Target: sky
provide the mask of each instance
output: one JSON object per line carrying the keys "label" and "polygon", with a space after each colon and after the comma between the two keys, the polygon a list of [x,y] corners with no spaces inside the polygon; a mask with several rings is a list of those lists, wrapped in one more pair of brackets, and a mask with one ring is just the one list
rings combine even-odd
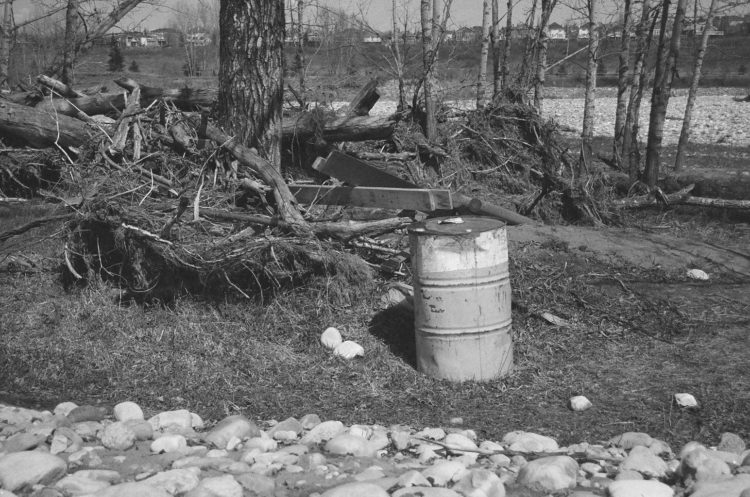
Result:
{"label": "sky", "polygon": [[[121,24],[122,29],[133,29],[138,27],[152,29],[169,26],[170,22],[175,16],[175,12],[184,11],[186,5],[194,5],[200,2],[218,4],[218,0],[158,0],[160,7],[145,3],[136,8]],[[346,11],[363,16],[372,27],[378,30],[390,30],[392,0],[314,0],[332,9]],[[449,30],[462,26],[472,26],[481,25],[482,9],[483,0],[453,0],[449,25]],[[566,5],[580,4],[583,0],[561,0],[553,13],[551,21],[563,24],[570,20],[581,23],[581,15]],[[29,17],[42,2],[49,3],[56,0],[15,0],[14,5],[16,22],[20,22]],[[406,15],[410,22],[417,23],[419,16],[419,0],[398,0],[400,20]],[[524,20],[533,0],[514,0],[516,4],[513,12],[514,24]],[[613,16],[622,0],[602,0],[602,22]],[[499,0],[501,17],[505,15],[507,0]],[[305,16],[312,17],[312,11],[308,10]],[[706,4],[708,0],[697,0]],[[108,2],[100,1],[103,5]]]}

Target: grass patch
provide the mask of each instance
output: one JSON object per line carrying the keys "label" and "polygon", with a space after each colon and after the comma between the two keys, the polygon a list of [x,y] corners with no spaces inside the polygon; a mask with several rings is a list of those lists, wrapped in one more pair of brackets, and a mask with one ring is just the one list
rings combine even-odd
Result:
{"label": "grass patch", "polygon": [[[748,312],[747,283],[688,285],[683,276],[599,260],[593,254],[579,253],[562,246],[527,243],[510,247],[516,368],[509,378],[485,383],[451,383],[426,377],[414,370],[412,315],[398,310],[378,310],[379,291],[365,291],[346,305],[334,306],[317,291],[301,288],[280,293],[270,304],[178,298],[171,306],[134,306],[121,299],[122,291],[103,283],[66,293],[54,272],[3,274],[0,285],[0,401],[49,407],[62,400],[110,404],[129,399],[140,403],[149,411],[187,407],[211,419],[240,411],[256,419],[282,418],[311,412],[347,423],[409,424],[413,426],[444,425],[456,415],[487,438],[498,439],[509,430],[526,429],[554,436],[563,443],[603,440],[623,431],[644,430],[677,446],[692,439],[714,444],[723,430],[750,437],[750,376],[746,370],[748,337],[737,317]],[[318,335],[328,326],[337,326],[346,338],[360,342],[367,352],[363,359],[348,362],[334,357],[318,343]],[[685,411],[672,406],[672,394],[683,391],[695,394],[701,402],[701,409]],[[595,404],[591,410],[576,414],[565,407],[569,396],[586,394]],[[568,328],[553,327],[537,316],[545,310],[571,321]]]}

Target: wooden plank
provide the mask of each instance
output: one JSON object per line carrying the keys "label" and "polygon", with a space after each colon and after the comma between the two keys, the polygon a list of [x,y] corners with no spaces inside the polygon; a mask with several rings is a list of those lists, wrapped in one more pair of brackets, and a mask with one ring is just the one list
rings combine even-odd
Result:
{"label": "wooden plank", "polygon": [[288,187],[299,203],[307,204],[344,205],[358,207],[416,210],[427,212],[438,210],[448,210],[453,208],[451,192],[447,190],[413,189],[370,187],[358,187],[307,185],[292,184]]}
{"label": "wooden plank", "polygon": [[418,188],[418,186],[412,183],[387,173],[376,168],[363,161],[338,151],[332,151],[324,161],[316,161],[313,167],[320,172],[354,186],[380,187],[387,188]]}

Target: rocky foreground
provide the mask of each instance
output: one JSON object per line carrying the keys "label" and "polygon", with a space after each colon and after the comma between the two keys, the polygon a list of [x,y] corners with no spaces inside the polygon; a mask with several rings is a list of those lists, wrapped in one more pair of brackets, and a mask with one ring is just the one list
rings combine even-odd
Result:
{"label": "rocky foreground", "polygon": [[110,497],[239,497],[243,496],[400,497],[489,497],[546,495],[559,492],[570,496],[653,497],[688,495],[695,497],[750,497],[750,453],[741,437],[725,432],[714,449],[691,441],[675,454],[666,443],[636,431],[620,434],[603,444],[582,443],[560,448],[553,438],[521,431],[507,433],[501,441],[478,440],[475,431],[461,428],[461,419],[454,419],[450,428],[426,428],[418,431],[407,426],[345,425],[338,421],[322,421],[314,414],[264,424],[263,429],[242,415],[230,416],[212,426],[187,410],[164,411],[146,420],[139,405],[125,401],[110,409],[64,402],[50,412],[0,405],[0,497],[31,495],[37,497],[87,496]]}

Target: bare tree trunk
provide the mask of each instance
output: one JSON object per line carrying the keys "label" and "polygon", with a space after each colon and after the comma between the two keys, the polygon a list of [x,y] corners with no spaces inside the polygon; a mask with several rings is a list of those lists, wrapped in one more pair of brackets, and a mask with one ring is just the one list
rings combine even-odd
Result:
{"label": "bare tree trunk", "polygon": [[631,90],[627,108],[626,119],[624,126],[624,134],[622,148],[622,156],[627,164],[629,177],[632,184],[638,179],[640,171],[640,152],[638,140],[639,129],[640,109],[643,93],[646,86],[648,71],[645,66],[658,15],[654,16],[653,21],[649,23],[650,0],[643,0],[641,19],[637,28],[636,37],[638,45],[633,73],[633,80],[638,82]]}
{"label": "bare tree trunk", "polygon": [[[532,74],[531,65],[535,54],[536,42],[536,36],[527,36],[525,40],[525,47],[521,65],[517,78],[517,82],[520,88],[525,92],[530,88],[530,79]],[[532,6],[526,22],[527,34],[533,31],[538,0],[532,0]]]}
{"label": "bare tree trunk", "polygon": [[556,4],[556,0],[541,0],[542,12],[537,40],[537,48],[538,52],[537,59],[537,68],[534,89],[534,106],[540,114],[542,111],[542,106],[547,64],[548,37],[547,28],[552,12]]}
{"label": "bare tree trunk", "polygon": [[76,41],[78,25],[78,0],[68,0],[66,12],[66,23],[61,80],[65,85],[74,86],[74,79],[73,68],[77,52]]}
{"label": "bare tree trunk", "polygon": [[395,61],[395,65],[398,81],[398,104],[397,109],[399,112],[406,108],[406,100],[404,78],[404,66],[399,45],[397,14],[397,0],[392,0],[392,37],[391,41],[392,51]]}
{"label": "bare tree trunk", "polygon": [[684,117],[675,160],[675,171],[682,170],[684,156],[690,137],[692,114],[696,98],[701,75],[702,66],[709,38],[709,29],[713,17],[716,4],[716,0],[711,0],[707,14],[701,40],[700,46],[696,55],[692,78],[685,110]]}
{"label": "bare tree trunk", "polygon": [[630,36],[631,14],[631,0],[624,0],[624,11],[621,44],[619,59],[617,101],[615,119],[613,147],[613,159],[619,168],[622,164],[622,154],[624,135],[624,130],[627,108],[627,96],[631,89],[632,84],[629,76],[630,60]]}
{"label": "bare tree trunk", "polygon": [[508,0],[506,16],[506,31],[503,55],[502,54],[501,73],[501,85],[503,90],[507,89],[509,70],[510,53],[511,49],[512,27],[513,29],[512,22],[513,0]]}
{"label": "bare tree trunk", "polygon": [[306,68],[304,48],[303,23],[304,0],[297,0],[297,25],[296,44],[295,65],[298,72],[299,90],[299,94],[301,95],[303,108],[307,101],[306,92],[305,72]]}
{"label": "bare tree trunk", "polygon": [[490,39],[490,23],[491,9],[490,0],[483,0],[482,30],[482,37],[477,87],[476,105],[477,109],[483,108],[486,103],[486,98],[487,70]]}
{"label": "bare tree trunk", "polygon": [[585,94],[584,115],[583,119],[581,153],[579,164],[578,178],[581,179],[591,163],[594,122],[597,68],[599,38],[598,29],[596,25],[596,16],[597,0],[587,0],[589,34],[588,55]]}
{"label": "bare tree trunk", "polygon": [[435,105],[434,98],[432,92],[433,66],[434,53],[432,21],[430,14],[431,4],[430,0],[421,0],[420,7],[422,34],[423,62],[423,88],[425,103],[425,115],[424,132],[428,141],[434,140],[436,136],[436,128]]}
{"label": "bare tree trunk", "polygon": [[678,0],[674,19],[671,39],[668,54],[665,48],[665,33],[670,0],[664,0],[661,25],[662,29],[659,42],[654,85],[653,89],[644,175],[645,183],[650,187],[654,187],[658,179],[660,164],[660,156],[663,137],[663,131],[673,78],[676,67],[676,61],[679,55],[682,23],[685,15],[686,0]]}
{"label": "bare tree trunk", "polygon": [[220,122],[229,134],[235,137],[240,144],[254,148],[280,171],[280,154],[283,81],[284,0],[222,0],[220,12],[221,34],[218,109]]}
{"label": "bare tree trunk", "polygon": [[0,90],[10,88],[9,83],[9,70],[10,54],[13,42],[14,29],[13,22],[12,6],[13,0],[2,0],[2,17],[0,20]]}
{"label": "bare tree trunk", "polygon": [[491,0],[492,4],[492,19],[491,40],[493,59],[493,100],[498,98],[502,87],[501,68],[500,34],[499,19],[499,0]]}

